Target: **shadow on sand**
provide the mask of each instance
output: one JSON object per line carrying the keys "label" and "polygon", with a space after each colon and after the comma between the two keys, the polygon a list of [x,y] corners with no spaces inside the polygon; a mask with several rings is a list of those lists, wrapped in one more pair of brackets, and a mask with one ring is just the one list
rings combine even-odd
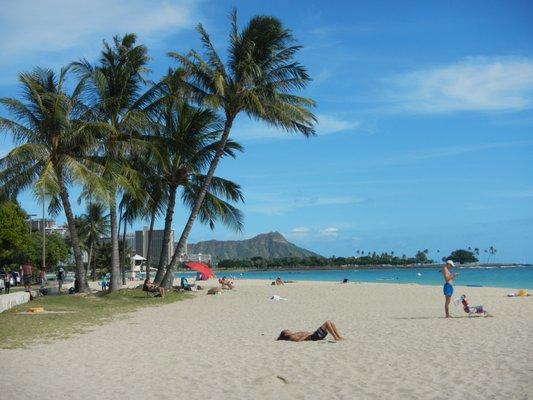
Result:
{"label": "shadow on sand", "polygon": [[[446,319],[445,317],[441,317],[431,316],[429,317],[423,316],[419,317],[399,317],[393,318],[391,319],[402,320],[423,320],[442,319]],[[485,316],[481,315],[473,315],[471,316],[466,315],[462,316],[455,316],[449,319],[454,319],[467,318],[465,319],[474,318],[482,318]]]}

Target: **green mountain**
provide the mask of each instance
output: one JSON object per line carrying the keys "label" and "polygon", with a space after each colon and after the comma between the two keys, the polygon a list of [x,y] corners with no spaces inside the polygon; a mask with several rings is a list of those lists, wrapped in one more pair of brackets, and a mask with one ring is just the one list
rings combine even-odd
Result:
{"label": "green mountain", "polygon": [[219,260],[228,259],[248,259],[259,256],[267,259],[287,257],[297,257],[301,258],[313,256],[317,257],[321,256],[308,250],[299,247],[287,241],[284,236],[277,232],[260,234],[250,239],[237,241],[218,241],[216,240],[204,241],[188,245],[188,253],[195,253],[210,254],[215,258]]}

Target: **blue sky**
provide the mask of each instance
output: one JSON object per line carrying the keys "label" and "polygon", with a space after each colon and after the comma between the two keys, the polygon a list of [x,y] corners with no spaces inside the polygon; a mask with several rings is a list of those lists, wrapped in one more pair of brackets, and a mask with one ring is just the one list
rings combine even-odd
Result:
{"label": "blue sky", "polygon": [[[245,146],[245,153],[236,160],[224,160],[217,173],[241,184],[245,194],[245,231],[240,235],[218,226],[214,232],[197,224],[190,240],[247,238],[262,232],[278,231],[297,244],[325,255],[352,255],[358,250],[412,254],[418,249],[428,248],[435,259],[458,247],[498,248],[498,260],[533,263],[533,3],[526,1],[383,2],[257,1],[102,1],[3,1],[0,16],[0,96],[17,96],[16,73],[38,65],[57,68],[79,57],[96,58],[103,39],[110,39],[112,35],[135,31],[150,50],[152,79],[158,79],[172,63],[165,53],[200,47],[194,24],[203,22],[221,53],[225,50],[229,11],[236,6],[241,24],[255,14],[271,14],[280,18],[304,47],[299,56],[314,80],[304,94],[317,100],[318,137],[307,139],[279,131],[241,117],[234,129],[233,136]],[[37,213],[39,206],[29,192],[19,198],[26,210]],[[180,233],[187,211],[178,208],[174,228]],[[5,134],[0,140],[0,154],[5,154],[12,145]]]}

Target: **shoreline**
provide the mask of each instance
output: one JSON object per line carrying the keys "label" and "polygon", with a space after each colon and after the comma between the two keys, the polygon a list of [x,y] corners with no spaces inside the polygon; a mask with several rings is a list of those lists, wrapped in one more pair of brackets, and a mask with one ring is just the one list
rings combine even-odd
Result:
{"label": "shoreline", "polygon": [[[369,265],[347,266],[305,266],[283,267],[262,268],[244,269],[219,269],[213,268],[213,272],[224,272],[228,271],[245,272],[250,272],[291,271],[299,270],[304,271],[322,271],[343,270],[347,271],[354,270],[374,270],[397,269],[429,269],[442,267],[443,263],[434,263],[436,264],[404,265],[390,265],[386,264],[380,265]],[[511,263],[499,263],[495,264],[489,263],[482,263],[478,264],[469,264],[459,265],[455,268],[464,269],[489,268],[503,268],[514,267],[518,268],[523,267],[533,267],[533,264]],[[179,270],[175,272],[188,272],[185,270]]]}
{"label": "shoreline", "polygon": [[[295,284],[302,285],[311,285],[315,284],[322,285],[363,285],[394,286],[402,287],[407,286],[423,287],[425,288],[429,287],[442,290],[443,284],[424,284],[413,282],[399,282],[389,281],[379,282],[357,281],[350,281],[345,283],[334,281],[304,280],[295,280],[285,283],[285,285],[291,285]],[[469,290],[474,289],[483,289],[513,291],[518,290],[515,288],[487,286],[471,286],[456,284],[452,285],[456,290],[461,289]],[[271,285],[272,280],[266,279],[260,279],[248,278],[248,277],[240,279],[236,277],[235,281],[237,285],[240,282],[245,282],[248,284],[258,282],[274,288],[284,286],[282,285]]]}

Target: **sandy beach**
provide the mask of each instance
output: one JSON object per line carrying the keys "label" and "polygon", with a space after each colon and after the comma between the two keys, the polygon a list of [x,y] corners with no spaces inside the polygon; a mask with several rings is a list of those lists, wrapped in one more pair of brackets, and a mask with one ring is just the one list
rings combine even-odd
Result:
{"label": "sandy beach", "polygon": [[[160,307],[143,309],[81,335],[47,344],[36,344],[26,349],[0,350],[0,362],[3,380],[2,399],[30,399],[35,398],[76,399],[357,399],[406,398],[411,399],[533,399],[533,298],[506,298],[507,289],[456,287],[456,294],[467,293],[472,304],[482,304],[495,316],[491,318],[467,318],[460,307],[452,307],[456,319],[443,319],[443,297],[440,287],[414,285],[300,282],[275,287],[264,281],[238,280],[236,290],[213,296],[198,291],[193,299]],[[327,319],[334,320],[346,340],[335,343],[330,341],[293,343],[274,341],[281,329],[314,330]],[[272,294],[284,297],[288,301],[270,301]]]}

